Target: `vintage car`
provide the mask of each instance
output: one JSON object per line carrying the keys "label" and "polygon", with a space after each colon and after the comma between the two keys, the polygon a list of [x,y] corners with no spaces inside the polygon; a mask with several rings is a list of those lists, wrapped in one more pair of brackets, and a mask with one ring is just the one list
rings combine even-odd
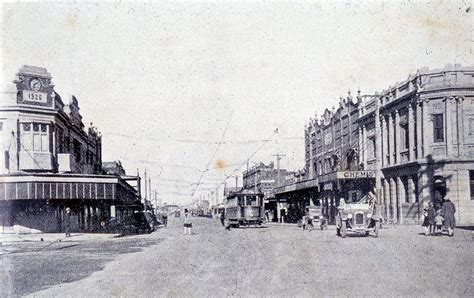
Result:
{"label": "vintage car", "polygon": [[308,206],[305,208],[306,214],[312,221],[312,223],[314,227],[319,226],[320,230],[327,229],[327,220],[322,211],[322,207],[316,206]]}
{"label": "vintage car", "polygon": [[336,227],[337,235],[345,238],[348,232],[360,234],[364,234],[368,236],[371,231],[374,237],[378,237],[380,217],[376,211],[375,198],[370,194],[359,201],[360,202],[344,204],[346,203],[340,203],[336,217]]}

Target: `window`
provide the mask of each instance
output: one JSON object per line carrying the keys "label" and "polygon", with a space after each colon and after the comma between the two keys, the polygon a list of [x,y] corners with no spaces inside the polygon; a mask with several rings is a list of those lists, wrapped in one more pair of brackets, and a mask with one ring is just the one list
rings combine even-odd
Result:
{"label": "window", "polygon": [[[22,125],[21,144],[24,150],[30,151],[45,152],[49,152],[49,126],[46,124],[32,123],[34,124],[28,123],[23,123]],[[30,128],[33,127],[33,130]]]}
{"label": "window", "polygon": [[474,170],[470,170],[472,171],[469,171],[470,187],[470,199],[473,200],[474,200]]}
{"label": "window", "polygon": [[74,139],[73,144],[74,149],[73,149],[75,157],[75,161],[78,163],[80,163],[82,159],[81,156],[82,151],[81,144],[78,140]]}
{"label": "window", "polygon": [[433,128],[434,142],[444,142],[444,123],[443,114],[433,114]]}
{"label": "window", "polygon": [[401,127],[401,134],[402,148],[405,149],[409,149],[409,135],[408,124],[402,124]]}

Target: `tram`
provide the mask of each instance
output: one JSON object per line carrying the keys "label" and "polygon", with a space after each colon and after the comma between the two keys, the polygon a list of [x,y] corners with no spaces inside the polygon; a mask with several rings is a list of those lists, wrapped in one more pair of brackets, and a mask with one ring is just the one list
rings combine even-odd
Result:
{"label": "tram", "polygon": [[237,227],[241,225],[245,226],[249,226],[252,224],[257,225],[261,225],[264,219],[263,200],[263,194],[254,192],[247,190],[242,190],[237,192],[233,192],[226,197],[225,204],[225,208],[226,218],[230,223],[232,225]]}

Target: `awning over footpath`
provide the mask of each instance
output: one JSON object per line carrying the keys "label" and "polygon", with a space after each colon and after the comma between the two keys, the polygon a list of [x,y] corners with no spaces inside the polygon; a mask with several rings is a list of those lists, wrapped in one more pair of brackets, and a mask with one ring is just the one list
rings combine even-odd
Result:
{"label": "awning over footpath", "polygon": [[116,200],[120,202],[133,205],[139,201],[137,192],[132,186],[118,176],[106,175],[57,174],[48,173],[42,174],[21,174],[0,176],[0,201],[19,200],[48,200],[63,199],[90,200]]}
{"label": "awning over footpath", "polygon": [[313,180],[300,181],[289,185],[276,188],[275,193],[275,195],[301,190],[311,188],[318,188],[318,179],[311,179]]}

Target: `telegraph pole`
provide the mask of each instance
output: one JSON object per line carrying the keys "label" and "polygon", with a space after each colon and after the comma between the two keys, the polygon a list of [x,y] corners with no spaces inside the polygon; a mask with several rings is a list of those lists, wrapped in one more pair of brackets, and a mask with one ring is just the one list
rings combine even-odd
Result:
{"label": "telegraph pole", "polygon": [[[380,115],[380,99],[377,95],[375,98],[375,103],[376,107],[375,112],[375,134],[376,138],[375,151],[375,187],[376,205],[376,209],[380,208],[382,201],[381,180],[382,176],[381,167],[382,143],[383,142],[382,137]],[[382,216],[381,210],[378,210],[378,213]]]}
{"label": "telegraph pole", "polygon": [[149,193],[149,199],[151,203],[152,197],[151,182],[151,178],[149,178],[149,182],[148,186],[149,190],[148,189]]}
{"label": "telegraph pole", "polygon": [[[277,160],[277,175],[276,188],[280,187],[281,183],[280,184],[281,180],[280,168],[280,163],[281,157],[285,156],[287,155],[282,155],[278,153],[276,155],[272,155],[272,156],[276,156]],[[277,203],[277,216],[278,222],[282,222],[281,215],[281,213],[280,202],[278,198]]]}
{"label": "telegraph pole", "polygon": [[147,191],[147,178],[146,167],[144,171],[145,188],[144,203],[144,211],[146,211],[146,207]]}

